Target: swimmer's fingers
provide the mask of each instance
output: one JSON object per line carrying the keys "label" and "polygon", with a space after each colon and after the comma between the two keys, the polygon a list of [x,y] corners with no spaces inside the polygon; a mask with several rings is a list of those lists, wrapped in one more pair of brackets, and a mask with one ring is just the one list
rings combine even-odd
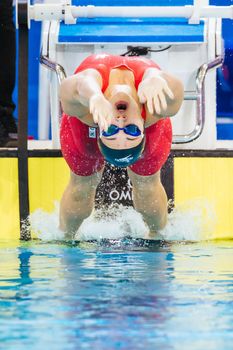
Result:
{"label": "swimmer's fingers", "polygon": [[99,114],[99,116],[98,120],[99,118],[98,124],[101,131],[107,131],[108,128],[110,124],[109,116],[108,118],[109,113],[108,109],[104,109],[103,111],[103,108]]}
{"label": "swimmer's fingers", "polygon": [[169,87],[167,83],[168,82],[165,82],[163,88],[163,90],[168,97],[172,100],[174,99],[174,95],[172,91]]}
{"label": "swimmer's fingers", "polygon": [[160,103],[159,96],[158,94],[155,94],[153,98],[153,102],[155,113],[159,115],[161,114],[161,107]]}
{"label": "swimmer's fingers", "polygon": [[96,104],[96,96],[95,95],[91,97],[89,101],[89,109],[90,113],[94,113],[94,111]]}
{"label": "swimmer's fingers", "polygon": [[107,131],[110,125],[110,124],[106,119],[105,122],[104,131]]}
{"label": "swimmer's fingers", "polygon": [[150,114],[154,114],[154,107],[153,96],[149,95],[147,97],[147,107]]}
{"label": "swimmer's fingers", "polygon": [[163,90],[168,89],[169,97],[172,98],[170,97],[174,98],[174,96],[170,89],[169,90],[168,86],[164,86],[166,87],[162,90],[160,90],[155,94],[154,99],[154,107],[157,114],[161,114],[162,110],[164,112],[166,112],[168,105],[167,106],[167,101],[165,93]]}
{"label": "swimmer's fingers", "polygon": [[145,104],[147,100],[146,96],[144,96],[146,95],[142,93],[139,95],[138,93],[139,101],[141,104]]}
{"label": "swimmer's fingers", "polygon": [[105,120],[105,126],[104,130],[107,131],[111,123],[111,119],[110,121],[107,117]]}
{"label": "swimmer's fingers", "polygon": [[167,103],[166,98],[163,92],[160,91],[158,94],[159,102],[160,100],[160,105],[162,110],[165,111],[167,110]]}
{"label": "swimmer's fingers", "polygon": [[105,121],[105,131],[107,131],[107,130],[110,125],[112,121],[112,119],[114,115],[113,109],[111,104],[107,101],[106,102],[105,107],[103,111],[103,117]]}
{"label": "swimmer's fingers", "polygon": [[94,109],[92,114],[94,123],[99,125],[99,127],[102,131],[104,127],[104,125],[103,119],[100,112],[97,108],[95,109]]}
{"label": "swimmer's fingers", "polygon": [[106,132],[111,124],[113,115],[109,113],[108,114],[105,119],[105,130]]}
{"label": "swimmer's fingers", "polygon": [[107,131],[108,127],[108,126],[107,122],[105,118],[101,118],[103,119],[100,121],[102,121],[101,125],[102,129],[102,131]]}
{"label": "swimmer's fingers", "polygon": [[106,129],[105,130],[105,125],[103,121],[102,120],[99,124],[99,128],[101,132],[105,131]]}
{"label": "swimmer's fingers", "polygon": [[104,107],[106,103],[105,96],[104,98],[103,94],[98,92],[92,96],[91,97],[89,101],[89,110],[92,115],[93,115],[93,120],[94,118],[96,123],[100,114],[102,109],[104,109]]}
{"label": "swimmer's fingers", "polygon": [[95,110],[93,116],[93,121],[98,124],[101,131],[107,131],[107,130],[111,123],[111,116],[108,110],[102,111],[104,110]]}
{"label": "swimmer's fingers", "polygon": [[111,103],[105,98],[103,94],[99,94],[93,95],[90,99],[89,104],[89,108],[90,112],[92,115],[94,123],[98,124],[101,131],[105,130],[106,131],[111,123],[111,122],[113,115],[113,109]]}
{"label": "swimmer's fingers", "polygon": [[89,109],[91,114],[92,114],[93,119],[94,123],[96,123],[97,125],[99,117],[98,109],[95,105],[94,103],[90,103]]}
{"label": "swimmer's fingers", "polygon": [[157,92],[158,93],[162,92],[171,99],[174,99],[174,95],[167,82],[163,77],[159,76],[155,77],[154,78],[153,84],[156,88]]}
{"label": "swimmer's fingers", "polygon": [[92,112],[90,111],[92,114],[94,123],[98,124],[99,120],[99,114],[97,109],[94,109]]}
{"label": "swimmer's fingers", "polygon": [[100,131],[101,132],[105,130],[105,127],[104,122],[102,118],[99,118],[98,123],[98,124]]}
{"label": "swimmer's fingers", "polygon": [[106,117],[100,116],[99,117],[98,123],[100,131],[100,132],[105,131],[107,131],[108,127],[109,127],[110,123]]}
{"label": "swimmer's fingers", "polygon": [[138,93],[139,102],[142,104],[146,103],[147,99],[147,98],[143,90],[142,86],[139,86]]}

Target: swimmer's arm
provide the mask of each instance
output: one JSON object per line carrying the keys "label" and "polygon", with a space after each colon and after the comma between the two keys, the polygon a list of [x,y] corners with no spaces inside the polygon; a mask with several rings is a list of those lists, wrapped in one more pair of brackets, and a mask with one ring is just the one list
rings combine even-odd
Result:
{"label": "swimmer's arm", "polygon": [[60,94],[60,98],[63,110],[66,114],[77,117],[84,123],[90,126],[99,126],[100,130],[107,130],[111,122],[112,115],[113,113],[111,104],[107,100],[102,92],[102,78],[99,72],[94,69],[87,69],[64,80],[61,85]]}
{"label": "swimmer's arm", "polygon": [[102,94],[101,87],[102,89],[102,78],[100,74],[97,70],[93,69],[86,69],[86,70],[71,76],[63,80],[61,84],[60,91],[60,98],[62,106],[63,111],[68,115],[75,116],[81,119],[85,122],[86,121],[82,119],[89,114],[89,102],[92,96],[98,94]]}
{"label": "swimmer's arm", "polygon": [[174,76],[166,72],[160,70],[156,68],[148,68],[144,73],[142,81],[139,86],[138,93],[141,103],[145,103],[148,116],[156,117],[156,121],[162,117],[171,116],[175,115],[179,110],[183,100],[184,91],[182,82]]}

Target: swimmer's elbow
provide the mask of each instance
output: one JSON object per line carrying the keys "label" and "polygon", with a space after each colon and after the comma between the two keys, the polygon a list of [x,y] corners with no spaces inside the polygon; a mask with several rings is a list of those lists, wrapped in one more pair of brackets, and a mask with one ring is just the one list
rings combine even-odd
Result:
{"label": "swimmer's elbow", "polygon": [[64,79],[61,84],[60,86],[59,93],[59,97],[62,103],[62,104],[66,104],[70,102],[74,99],[74,96],[76,88],[76,84],[74,84],[73,77],[69,77],[65,79]]}
{"label": "swimmer's elbow", "polygon": [[[76,116],[78,117],[80,113],[83,114],[83,107],[79,100],[79,98],[77,90],[77,81],[76,76],[71,76],[71,77],[64,79],[61,84],[59,91],[59,98],[61,103],[62,111],[67,114],[69,115]],[[85,111],[86,113],[86,109],[85,107]]]}
{"label": "swimmer's elbow", "polygon": [[73,116],[74,116],[75,113],[74,112],[73,108],[71,108],[70,104],[65,101],[62,101],[61,99],[61,104],[62,112],[63,112],[68,115]]}

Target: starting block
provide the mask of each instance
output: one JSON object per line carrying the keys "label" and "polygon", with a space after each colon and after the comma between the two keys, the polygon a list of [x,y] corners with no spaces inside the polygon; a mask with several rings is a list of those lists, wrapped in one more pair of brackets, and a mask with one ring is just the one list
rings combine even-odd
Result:
{"label": "starting block", "polygon": [[[220,66],[223,60],[223,46],[221,28],[221,16],[213,13],[213,6],[208,6],[208,1],[193,0],[194,2],[178,0],[171,1],[168,6],[163,6],[163,1],[154,0],[152,5],[149,0],[145,5],[151,10],[151,15],[138,5],[136,0],[130,3],[123,0],[106,8],[102,0],[96,0],[88,5],[85,0],[71,3],[63,0],[64,20],[45,20],[43,24],[41,62],[39,108],[39,139],[49,139],[49,125],[51,119],[53,148],[59,148],[59,123],[60,107],[58,95],[59,87],[59,79],[66,75],[71,75],[82,61],[91,54],[107,53],[121,55],[133,48],[140,47],[145,56],[155,61],[164,70],[173,74],[182,80],[185,88],[185,99],[179,113],[172,118],[173,128],[173,148],[210,149],[216,149],[216,72],[214,68]],[[84,15],[76,20],[73,15],[78,11],[82,11]],[[113,16],[114,10],[119,15],[119,8],[123,9],[123,17]],[[133,11],[142,12],[142,17],[133,17]],[[54,13],[58,2],[53,1]],[[44,65],[53,70],[53,72],[45,70]],[[207,17],[203,18],[201,14],[204,10]],[[128,9],[132,5],[132,12],[124,10]],[[153,8],[157,11],[154,17]],[[52,6],[50,0],[47,5]],[[106,16],[102,14],[106,10]],[[160,16],[160,12],[165,14]]]}

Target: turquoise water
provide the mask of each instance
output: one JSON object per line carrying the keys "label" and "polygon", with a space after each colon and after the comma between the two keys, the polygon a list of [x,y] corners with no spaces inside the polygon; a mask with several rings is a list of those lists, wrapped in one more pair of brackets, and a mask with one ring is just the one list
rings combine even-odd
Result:
{"label": "turquoise water", "polygon": [[233,245],[232,241],[213,243],[157,243],[143,244],[142,240],[131,241],[127,240],[117,242],[106,241],[98,245],[94,243],[69,244],[36,242],[22,243],[0,243],[0,349],[32,349],[95,349],[99,350],[124,349],[180,349],[210,349],[233,349]]}

